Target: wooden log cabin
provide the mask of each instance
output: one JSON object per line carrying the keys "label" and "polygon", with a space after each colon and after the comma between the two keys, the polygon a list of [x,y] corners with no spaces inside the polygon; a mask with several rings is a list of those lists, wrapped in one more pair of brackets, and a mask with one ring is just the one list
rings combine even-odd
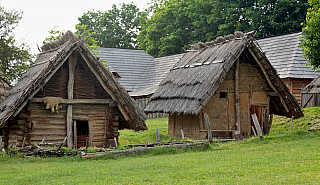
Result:
{"label": "wooden log cabin", "polygon": [[206,43],[199,43],[185,54],[179,62],[175,64],[171,70],[161,83],[152,97],[150,102],[145,109],[146,113],[159,112],[169,113],[168,134],[174,136],[181,136],[181,128],[185,137],[203,139],[207,137],[208,130],[205,123],[204,114],[208,115],[212,134],[216,137],[227,138],[234,137],[238,138],[247,137],[253,135],[255,127],[252,120],[252,114],[256,113],[261,128],[264,134],[268,134],[272,123],[272,115],[275,114],[290,117],[294,116],[296,119],[303,116],[302,112],[296,99],[290,94],[289,90],[284,83],[278,76],[276,71],[270,63],[253,37],[248,34],[236,32],[237,37],[231,35],[224,37],[220,37],[213,41]]}
{"label": "wooden log cabin", "polygon": [[65,146],[69,148],[78,148],[87,144],[92,147],[103,147],[118,146],[119,129],[124,129],[143,130],[147,129],[145,122],[146,116],[142,109],[133,101],[126,91],[115,79],[112,74],[104,66],[89,50],[85,45],[83,40],[78,38],[71,32],[68,31],[59,39],[41,46],[42,51],[26,73],[20,79],[16,85],[6,94],[6,98],[0,105],[0,126],[3,136],[4,148],[26,146],[41,142],[45,138],[45,143],[58,144],[62,144],[66,138]]}

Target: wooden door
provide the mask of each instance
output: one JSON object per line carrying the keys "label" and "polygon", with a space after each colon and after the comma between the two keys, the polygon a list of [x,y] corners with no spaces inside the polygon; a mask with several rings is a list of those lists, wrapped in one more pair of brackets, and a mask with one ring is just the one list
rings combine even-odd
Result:
{"label": "wooden door", "polygon": [[[251,105],[251,114],[252,114],[256,113],[259,123],[263,133],[264,133],[264,129],[263,131],[264,125],[266,125],[268,120],[267,105]],[[253,121],[250,115],[251,121],[251,127],[252,125],[254,129],[255,127]],[[253,133],[252,129],[251,132],[252,133]]]}

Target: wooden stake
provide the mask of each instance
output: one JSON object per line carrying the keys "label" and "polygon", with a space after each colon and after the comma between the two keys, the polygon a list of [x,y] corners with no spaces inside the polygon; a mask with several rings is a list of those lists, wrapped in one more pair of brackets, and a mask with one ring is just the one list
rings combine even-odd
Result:
{"label": "wooden stake", "polygon": [[290,132],[292,136],[293,128],[293,124],[294,116],[292,116],[291,123]]}
{"label": "wooden stake", "polygon": [[212,142],[213,140],[212,135],[211,128],[208,115],[207,114],[206,112],[204,115],[207,128],[208,132],[208,138],[209,142]]}
{"label": "wooden stake", "polygon": [[256,132],[253,126],[251,126],[252,129],[255,136],[256,138],[257,136]]}
{"label": "wooden stake", "polygon": [[236,130],[237,130],[235,134],[237,135],[235,136],[239,136],[240,134],[240,102],[239,85],[239,69],[240,65],[239,58],[238,58],[235,64],[235,101],[236,123]]}
{"label": "wooden stake", "polygon": [[0,136],[0,152],[2,152],[3,145],[2,144],[2,136]]}
{"label": "wooden stake", "polygon": [[115,148],[118,148],[118,145],[116,137],[114,137],[115,144]]}
{"label": "wooden stake", "polygon": [[183,129],[181,129],[181,132],[182,136],[184,142],[185,140]]}
{"label": "wooden stake", "polygon": [[156,126],[156,142],[160,142],[160,137],[158,128]]}

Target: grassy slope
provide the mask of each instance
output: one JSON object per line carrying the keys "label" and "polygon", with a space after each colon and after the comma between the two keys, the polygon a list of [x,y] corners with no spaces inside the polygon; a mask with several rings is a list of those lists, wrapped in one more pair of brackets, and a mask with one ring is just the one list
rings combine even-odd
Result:
{"label": "grassy slope", "polygon": [[[34,159],[23,159],[15,157],[0,156],[0,184],[105,184],[109,183],[114,184],[171,184],[175,183],[182,184],[258,184],[316,184],[320,182],[320,143],[320,132],[305,133],[304,131],[317,124],[319,108],[305,109],[305,118],[295,120],[294,135],[289,135],[290,119],[276,118],[270,134],[263,140],[252,138],[237,142],[219,143],[219,146],[212,146],[206,150],[178,151],[174,150],[166,151],[155,151],[145,155],[125,156],[114,158],[108,157],[85,160],[78,157],[71,158],[49,159],[38,158]],[[148,120],[149,132],[135,132],[124,130],[121,134],[129,134],[120,138],[120,142],[137,143],[146,142],[147,137],[152,143],[155,139],[154,134],[155,127],[159,128],[162,139],[167,140],[171,138],[167,135],[167,122],[166,118]],[[138,139],[132,141],[132,136]]]}

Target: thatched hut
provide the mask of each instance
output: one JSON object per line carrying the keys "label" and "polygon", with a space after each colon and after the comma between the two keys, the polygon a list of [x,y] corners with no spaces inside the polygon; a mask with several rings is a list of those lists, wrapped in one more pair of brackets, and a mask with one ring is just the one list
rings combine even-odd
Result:
{"label": "thatched hut", "polygon": [[3,139],[5,148],[13,146],[21,147],[22,146],[32,145],[34,142],[39,143],[45,138],[45,143],[60,144],[67,138],[66,146],[70,148],[78,148],[86,145],[86,140],[90,146],[102,147],[115,146],[119,134],[118,129],[128,128],[129,129],[140,130],[147,129],[145,122],[146,116],[143,111],[130,97],[124,88],[116,81],[111,72],[108,71],[88,49],[85,45],[82,39],[77,38],[72,32],[68,31],[60,39],[46,44],[41,47],[42,51],[26,73],[22,76],[17,84],[6,94],[6,98],[0,105],[0,127],[3,133]]}
{"label": "thatched hut", "polygon": [[276,71],[270,63],[253,37],[249,35],[238,33],[238,37],[230,36],[210,42],[206,45],[199,43],[196,48],[186,53],[179,62],[175,64],[169,73],[160,84],[158,89],[151,98],[151,101],[145,109],[146,113],[159,112],[169,113],[169,124],[168,128],[169,135],[177,136],[181,136],[181,129],[183,129],[184,135],[191,138],[207,138],[207,129],[204,118],[205,112],[209,117],[211,129],[214,135],[218,137],[229,137],[235,134],[236,136],[243,137],[253,135],[251,114],[256,113],[261,127],[264,134],[268,134],[272,123],[272,114],[276,114],[285,116],[298,118],[304,116],[296,100],[290,93],[287,87],[278,76]]}

